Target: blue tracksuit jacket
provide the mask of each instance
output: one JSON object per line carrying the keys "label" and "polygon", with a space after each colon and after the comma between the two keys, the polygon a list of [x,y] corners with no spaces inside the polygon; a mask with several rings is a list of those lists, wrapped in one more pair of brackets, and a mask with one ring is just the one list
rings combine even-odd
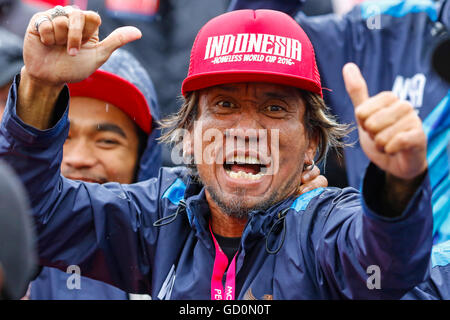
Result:
{"label": "blue tracksuit jacket", "polygon": [[[39,256],[42,264],[66,270],[68,265],[79,265],[82,274],[114,285],[128,292],[150,293],[154,299],[211,299],[211,278],[215,254],[215,249],[208,226],[209,210],[203,186],[192,181],[184,168],[161,168],[158,177],[131,185],[109,183],[101,185],[68,180],[60,175],[62,147],[68,132],[67,108],[68,92],[63,90],[56,110],[62,116],[53,128],[41,131],[24,124],[15,113],[18,78],[12,87],[4,116],[0,128],[0,157],[12,165],[28,190],[39,236]],[[432,238],[431,189],[427,176],[400,217],[387,219],[378,213],[377,194],[381,188],[384,174],[371,164],[366,173],[361,195],[353,189],[322,188],[314,190],[296,198],[290,197],[267,210],[252,212],[243,233],[236,263],[236,297],[240,299],[259,299],[266,297],[282,299],[399,298],[415,286],[428,278]],[[380,289],[371,289],[368,285],[374,265],[380,269]],[[162,218],[171,223],[157,227],[153,224]]]}

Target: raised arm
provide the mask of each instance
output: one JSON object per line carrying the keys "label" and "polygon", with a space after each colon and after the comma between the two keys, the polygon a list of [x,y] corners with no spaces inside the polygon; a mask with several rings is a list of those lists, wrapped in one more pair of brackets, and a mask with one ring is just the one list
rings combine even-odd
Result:
{"label": "raised arm", "polygon": [[[350,195],[348,189],[344,189],[338,197],[332,201],[328,208],[316,208],[317,226],[311,235],[315,255],[319,262],[316,271],[319,281],[325,279],[327,295],[335,298],[366,299],[398,299],[414,286],[427,279],[432,242],[432,217],[430,184],[427,176],[426,149],[426,141],[420,120],[410,104],[399,100],[391,93],[385,92],[369,98],[364,80],[356,65],[350,64],[344,68],[344,79],[349,93],[355,106],[355,110],[361,147],[372,162],[366,171],[361,190],[361,196]],[[321,197],[327,197],[325,192]]]}

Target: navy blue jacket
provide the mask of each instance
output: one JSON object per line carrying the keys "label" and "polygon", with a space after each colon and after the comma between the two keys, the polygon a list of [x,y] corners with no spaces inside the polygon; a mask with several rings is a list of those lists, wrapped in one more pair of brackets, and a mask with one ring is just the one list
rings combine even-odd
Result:
{"label": "navy blue jacket", "polygon": [[[158,177],[131,185],[108,183],[102,185],[69,180],[60,175],[62,148],[68,132],[67,108],[69,95],[66,89],[61,94],[57,108],[58,114],[64,114],[52,129],[41,131],[24,124],[15,113],[18,78],[11,90],[6,110],[0,128],[0,156],[13,166],[29,193],[39,238],[39,254],[41,264],[66,270],[68,265],[78,265],[84,275],[112,284],[128,292],[151,294],[154,299],[211,299],[210,288],[215,249],[208,226],[210,213],[203,185],[193,182],[183,167],[160,169]],[[243,233],[236,263],[236,297],[240,299],[262,298],[269,295],[277,299],[399,298],[415,286],[428,278],[432,235],[431,192],[428,176],[423,180],[404,212],[397,218],[384,218],[377,207],[377,195],[384,180],[384,173],[371,164],[366,173],[361,196],[355,189],[319,188],[295,198],[289,197],[265,211],[252,211]],[[381,289],[369,289],[368,283],[372,266],[379,267],[381,274]],[[156,228],[153,223],[162,218],[171,216],[173,222]]]}

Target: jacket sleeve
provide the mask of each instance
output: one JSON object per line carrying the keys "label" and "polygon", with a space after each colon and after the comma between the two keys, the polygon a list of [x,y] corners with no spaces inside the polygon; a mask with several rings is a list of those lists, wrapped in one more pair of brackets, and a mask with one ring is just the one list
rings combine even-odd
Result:
{"label": "jacket sleeve", "polygon": [[155,179],[132,185],[121,185],[117,183],[98,184],[69,180],[60,175],[63,145],[68,133],[68,106],[69,96],[67,87],[63,90],[57,103],[57,112],[60,116],[59,121],[51,129],[40,131],[22,122],[16,114],[18,76],[12,86],[0,128],[0,157],[12,166],[25,186],[29,196],[37,230],[40,264],[66,270],[69,265],[79,266],[82,275],[109,283],[129,292],[148,292],[150,270],[149,265],[156,236],[152,223],[158,218],[159,180]]}
{"label": "jacket sleeve", "polygon": [[[424,178],[422,185],[418,188],[401,216],[390,218],[372,206],[383,183],[384,173],[372,164],[367,169],[361,197],[344,189],[337,197],[327,199],[324,205],[315,208],[317,216],[311,236],[316,259],[316,273],[319,287],[328,289],[326,296],[336,298],[359,299],[398,299],[415,286],[427,279],[432,243],[432,226],[431,193],[428,176]],[[321,197],[325,201],[327,196],[325,192]]]}

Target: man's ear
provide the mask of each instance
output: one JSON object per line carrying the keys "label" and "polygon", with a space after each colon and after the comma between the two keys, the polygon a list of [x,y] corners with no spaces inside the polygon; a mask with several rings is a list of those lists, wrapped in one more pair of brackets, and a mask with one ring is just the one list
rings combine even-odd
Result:
{"label": "man's ear", "polygon": [[308,145],[306,150],[305,153],[304,163],[308,165],[313,163],[317,150],[319,142],[319,135],[317,131],[315,131],[310,135]]}

